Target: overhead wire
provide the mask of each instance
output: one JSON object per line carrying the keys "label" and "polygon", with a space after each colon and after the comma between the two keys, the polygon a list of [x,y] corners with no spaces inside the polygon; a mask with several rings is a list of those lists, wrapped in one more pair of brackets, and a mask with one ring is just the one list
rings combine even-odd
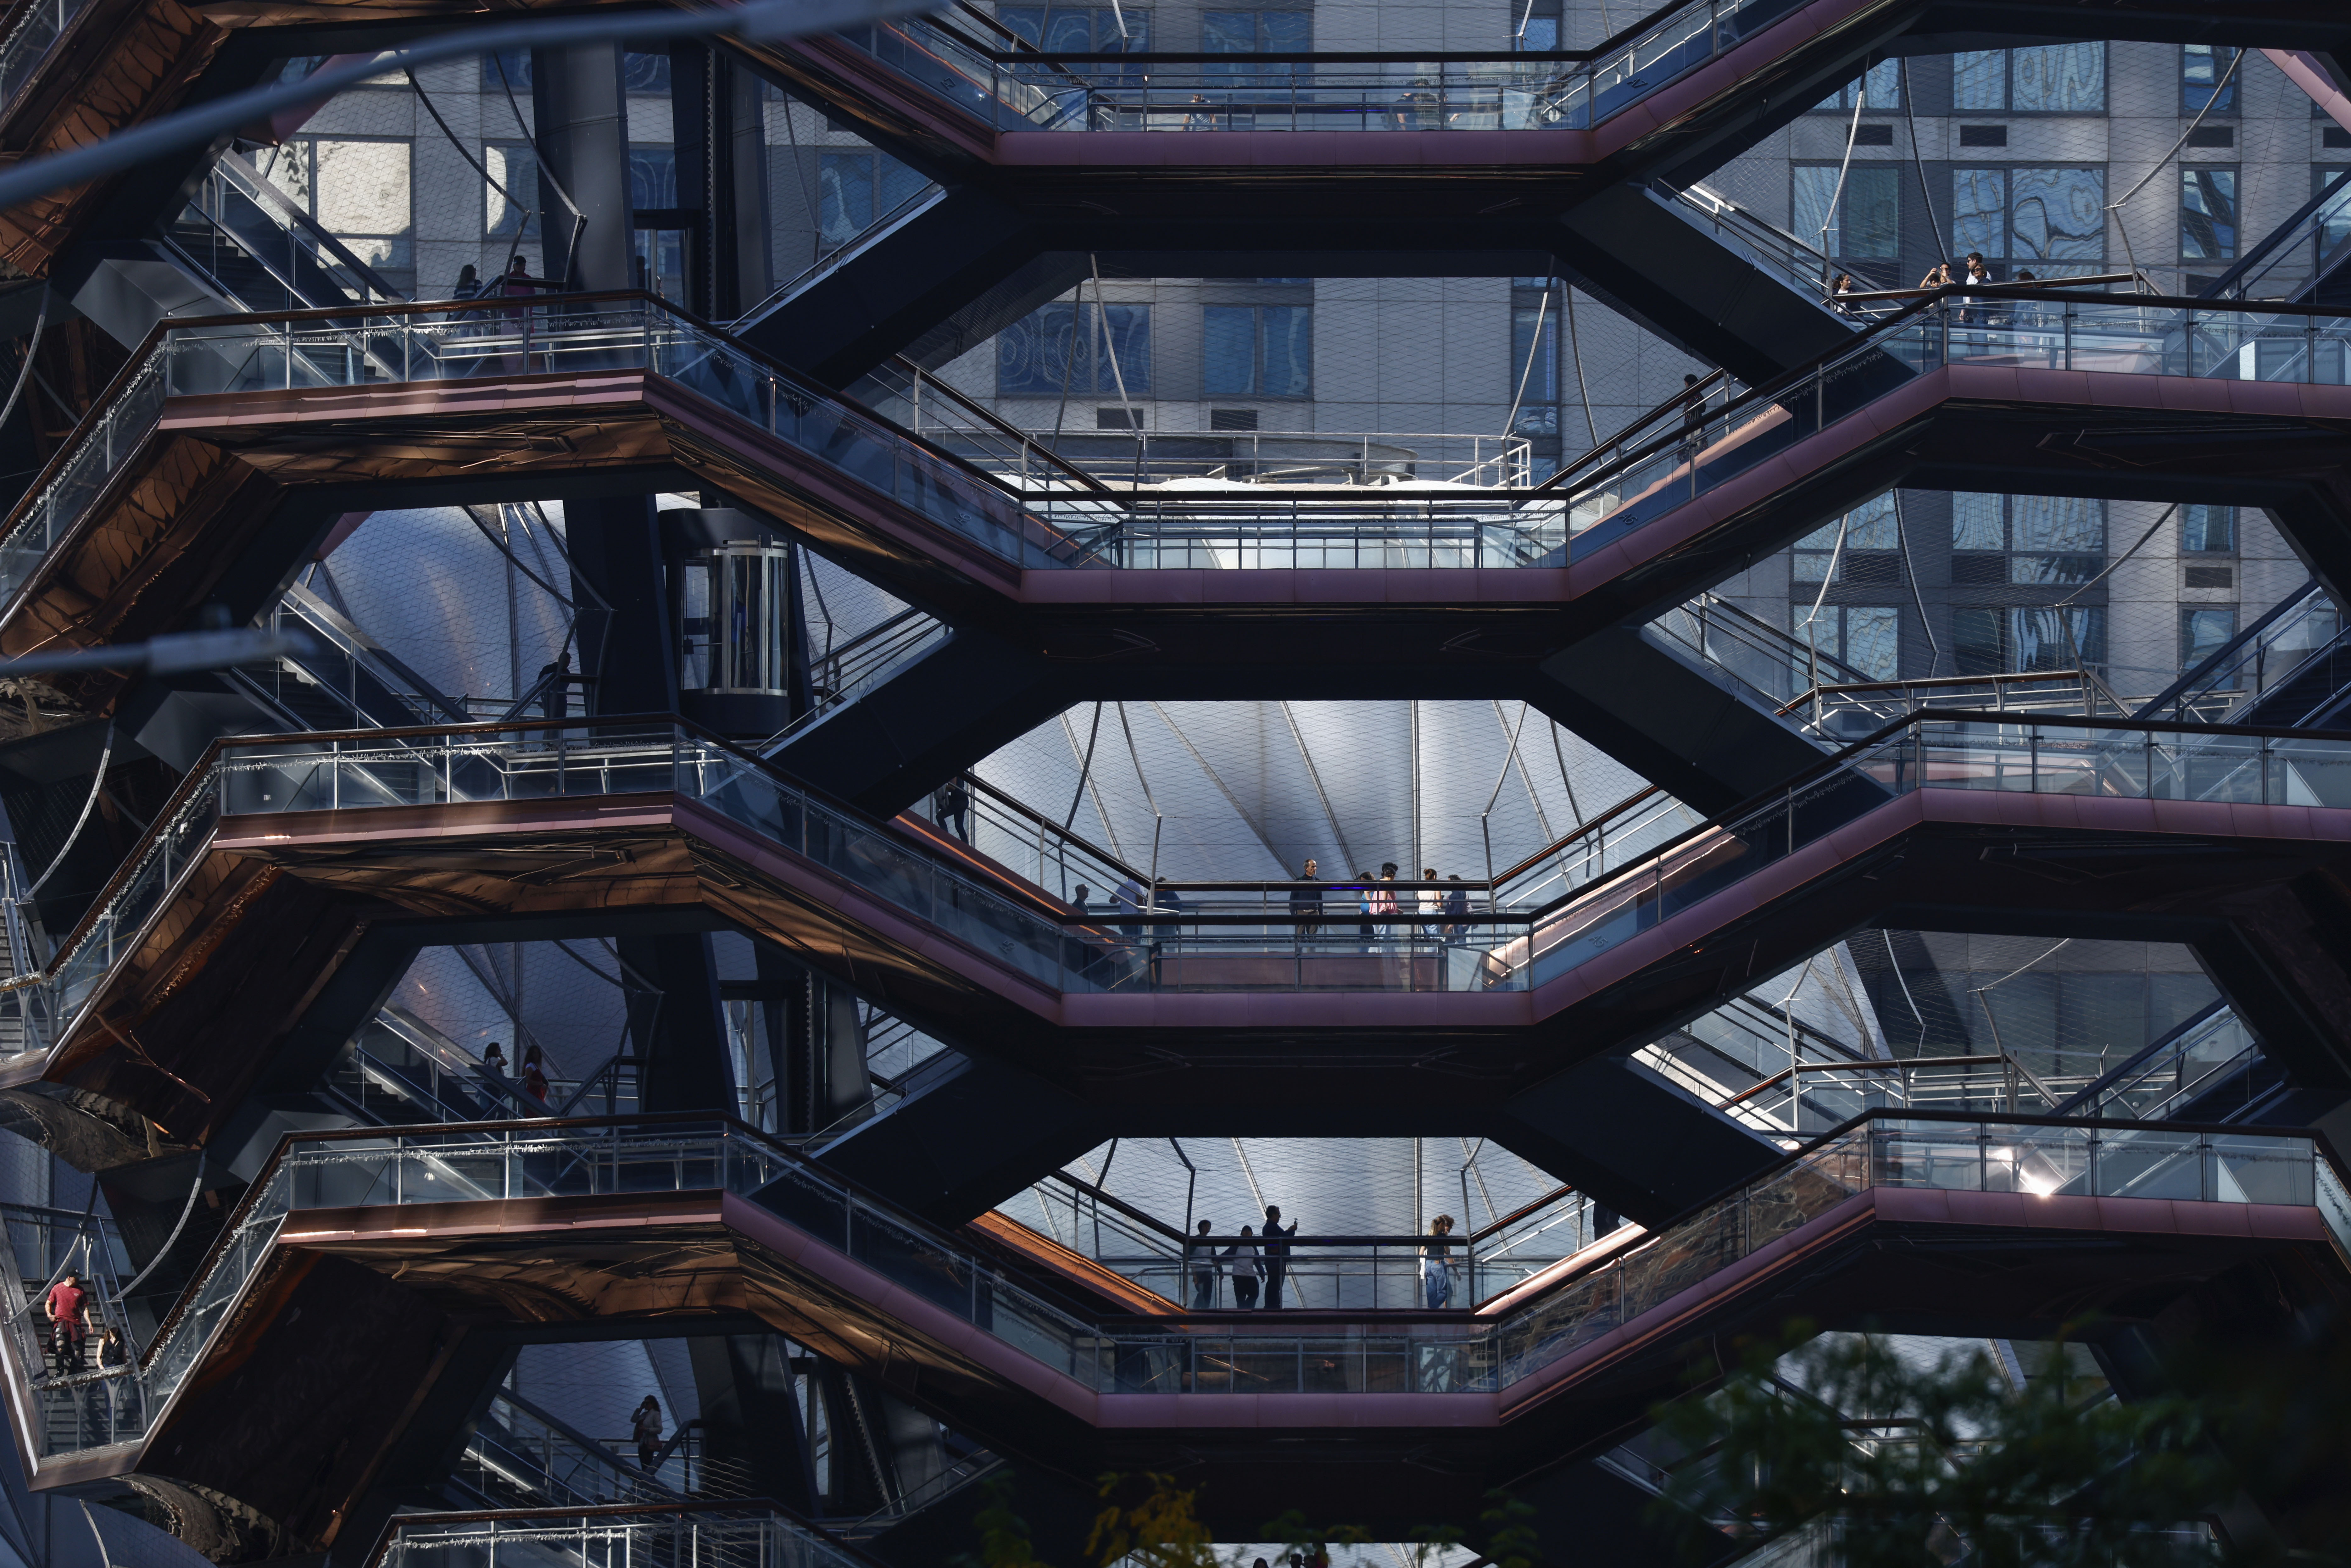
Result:
{"label": "overhead wire", "polygon": [[74,825],[52,861],[37,879],[27,887],[19,903],[29,902],[63,864],[87,822],[102,789],[110,763],[115,731],[115,718],[109,716],[90,792]]}
{"label": "overhead wire", "polygon": [[1907,57],[1900,61],[1897,88],[1908,132],[1910,156],[1921,192],[1923,209],[1942,265],[1948,266],[1951,257],[1943,236],[1941,222],[1936,215],[1930,189],[1924,168],[1916,124],[1911,85],[1907,71]]}
{"label": "overhead wire", "polygon": [[44,279],[41,301],[16,381],[4,406],[0,406],[0,426],[5,426],[31,379],[36,357],[38,351],[51,302],[51,283]]}
{"label": "overhead wire", "polygon": [[2137,267],[2126,222],[2120,211],[2180,152],[2221,99],[2248,52],[2241,49],[2235,52],[2229,68],[2208,97],[2207,101],[2172,147],[2122,196],[2102,209],[2115,215],[2116,227],[2125,246],[2126,263],[2132,274],[2145,281]]}
{"label": "overhead wire", "polygon": [[[506,69],[502,51],[493,49],[487,53],[499,79],[518,132],[532,148],[535,164],[539,176],[563,204],[573,220],[573,226],[567,248],[567,256],[576,254],[579,242],[587,225],[586,217],[551,168],[529,122],[523,116]],[[542,227],[542,240],[546,237]],[[423,96],[420,86],[419,96]],[[535,205],[529,210],[538,211]]]}
{"label": "overhead wire", "polygon": [[[1817,237],[1815,250],[1826,259],[1831,254],[1827,236],[1834,226],[1857,140],[1859,121],[1866,98],[1867,71],[1865,68],[1855,85],[1855,105],[1847,140],[1838,172],[1838,176]],[[1823,278],[1824,287],[1830,280]]]}
{"label": "overhead wire", "polygon": [[522,221],[545,215],[534,204],[522,202],[500,181],[489,174],[486,167],[454,132],[412,68],[403,66],[403,74],[415,95],[444,138],[466,163],[518,212],[528,215]]}
{"label": "overhead wire", "polygon": [[1938,674],[1941,662],[1941,654],[1932,622],[1923,601],[1907,538],[1899,487],[1888,493],[1892,497],[1898,547],[1922,629],[1929,645],[1930,659],[1927,675],[1931,679]]}

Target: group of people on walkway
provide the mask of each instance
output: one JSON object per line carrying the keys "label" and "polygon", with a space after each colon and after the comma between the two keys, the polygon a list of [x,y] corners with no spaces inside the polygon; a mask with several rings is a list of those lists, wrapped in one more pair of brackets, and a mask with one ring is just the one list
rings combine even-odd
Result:
{"label": "group of people on walkway", "polygon": [[[1377,875],[1359,870],[1352,883],[1322,888],[1294,886],[1289,896],[1289,910],[1301,938],[1317,936],[1322,928],[1322,918],[1333,903],[1354,903],[1359,919],[1357,933],[1364,940],[1394,939],[1414,929],[1429,937],[1458,937],[1468,932],[1469,886],[1459,874],[1441,878],[1436,868],[1424,868],[1418,880],[1425,884],[1445,881],[1454,885],[1444,888],[1427,886],[1400,893],[1395,887],[1399,868],[1395,862],[1383,862]],[[1319,862],[1310,858],[1302,863],[1300,883],[1321,883]],[[1391,917],[1416,914],[1421,917],[1416,925],[1401,926]]]}
{"label": "group of people on walkway", "polygon": [[[1357,934],[1364,942],[1392,941],[1415,930],[1430,937],[1457,937],[1468,934],[1471,888],[1458,873],[1442,879],[1435,868],[1424,868],[1419,880],[1424,883],[1447,882],[1453,886],[1400,890],[1395,885],[1400,867],[1394,862],[1384,862],[1377,874],[1360,870],[1352,883],[1323,883],[1317,859],[1305,860],[1297,882],[1320,886],[1292,886],[1286,902],[1292,926],[1301,941],[1322,935],[1327,915],[1339,912],[1343,925],[1346,906],[1353,904]],[[1120,918],[1116,929],[1129,939],[1142,939],[1149,930],[1140,918],[1146,915],[1182,915],[1186,906],[1180,894],[1160,877],[1146,890],[1140,879],[1130,875],[1111,891],[1109,913]],[[1092,890],[1082,883],[1074,888],[1071,902],[1081,912],[1088,912]],[[1417,924],[1399,924],[1393,916],[1418,915]]]}
{"label": "group of people on walkway", "polygon": [[[1235,1310],[1259,1311],[1261,1286],[1264,1311],[1282,1310],[1298,1224],[1294,1219],[1284,1229],[1279,1206],[1267,1206],[1262,1232],[1244,1224],[1234,1240],[1219,1252],[1212,1245],[1212,1221],[1198,1219],[1195,1242],[1190,1249],[1194,1312],[1217,1309],[1221,1281],[1230,1274]],[[1452,1297],[1452,1272],[1447,1242],[1456,1223],[1450,1215],[1439,1215],[1429,1224],[1428,1241],[1420,1247],[1420,1276],[1427,1308],[1433,1312],[1448,1306]]]}
{"label": "group of people on walkway", "polygon": [[[1840,272],[1833,277],[1827,291],[1831,307],[1841,312],[1867,319],[1912,302],[1907,299],[1871,298],[1878,292],[1849,273]],[[1981,252],[1970,252],[1957,266],[1947,260],[1930,267],[1917,286],[1920,290],[1959,286],[1987,287],[1998,283]],[[2035,273],[2021,269],[2009,283],[2031,283],[2038,281]]]}

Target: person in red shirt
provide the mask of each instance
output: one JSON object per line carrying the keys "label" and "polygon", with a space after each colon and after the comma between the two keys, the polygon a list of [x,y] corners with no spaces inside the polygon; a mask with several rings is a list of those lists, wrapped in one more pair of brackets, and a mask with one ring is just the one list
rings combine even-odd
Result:
{"label": "person in red shirt", "polygon": [[81,1371],[81,1343],[90,1326],[89,1293],[81,1288],[78,1273],[69,1270],[47,1293],[45,1308],[52,1327],[54,1347],[59,1375],[69,1375]]}

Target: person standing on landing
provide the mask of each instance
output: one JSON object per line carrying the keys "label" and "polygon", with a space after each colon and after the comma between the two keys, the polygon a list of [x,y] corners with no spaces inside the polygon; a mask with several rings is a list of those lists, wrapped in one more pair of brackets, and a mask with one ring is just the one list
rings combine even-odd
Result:
{"label": "person standing on landing", "polygon": [[1280,1225],[1281,1212],[1278,1206],[1270,1206],[1265,1209],[1264,1250],[1265,1304],[1268,1310],[1278,1310],[1283,1307],[1283,1294],[1288,1258],[1290,1252],[1290,1238],[1295,1236],[1298,1227],[1294,1220],[1285,1231]]}

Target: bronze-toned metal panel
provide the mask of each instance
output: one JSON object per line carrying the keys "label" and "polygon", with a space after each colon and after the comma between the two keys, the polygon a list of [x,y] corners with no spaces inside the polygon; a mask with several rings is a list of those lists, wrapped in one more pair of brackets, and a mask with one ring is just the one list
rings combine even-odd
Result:
{"label": "bronze-toned metal panel", "polygon": [[[223,29],[172,0],[91,0],[54,44],[33,80],[0,121],[0,155],[12,161],[44,156],[84,146],[175,108],[203,73],[227,36]],[[78,185],[0,211],[0,256],[18,276],[43,277],[110,186],[111,181]]]}

